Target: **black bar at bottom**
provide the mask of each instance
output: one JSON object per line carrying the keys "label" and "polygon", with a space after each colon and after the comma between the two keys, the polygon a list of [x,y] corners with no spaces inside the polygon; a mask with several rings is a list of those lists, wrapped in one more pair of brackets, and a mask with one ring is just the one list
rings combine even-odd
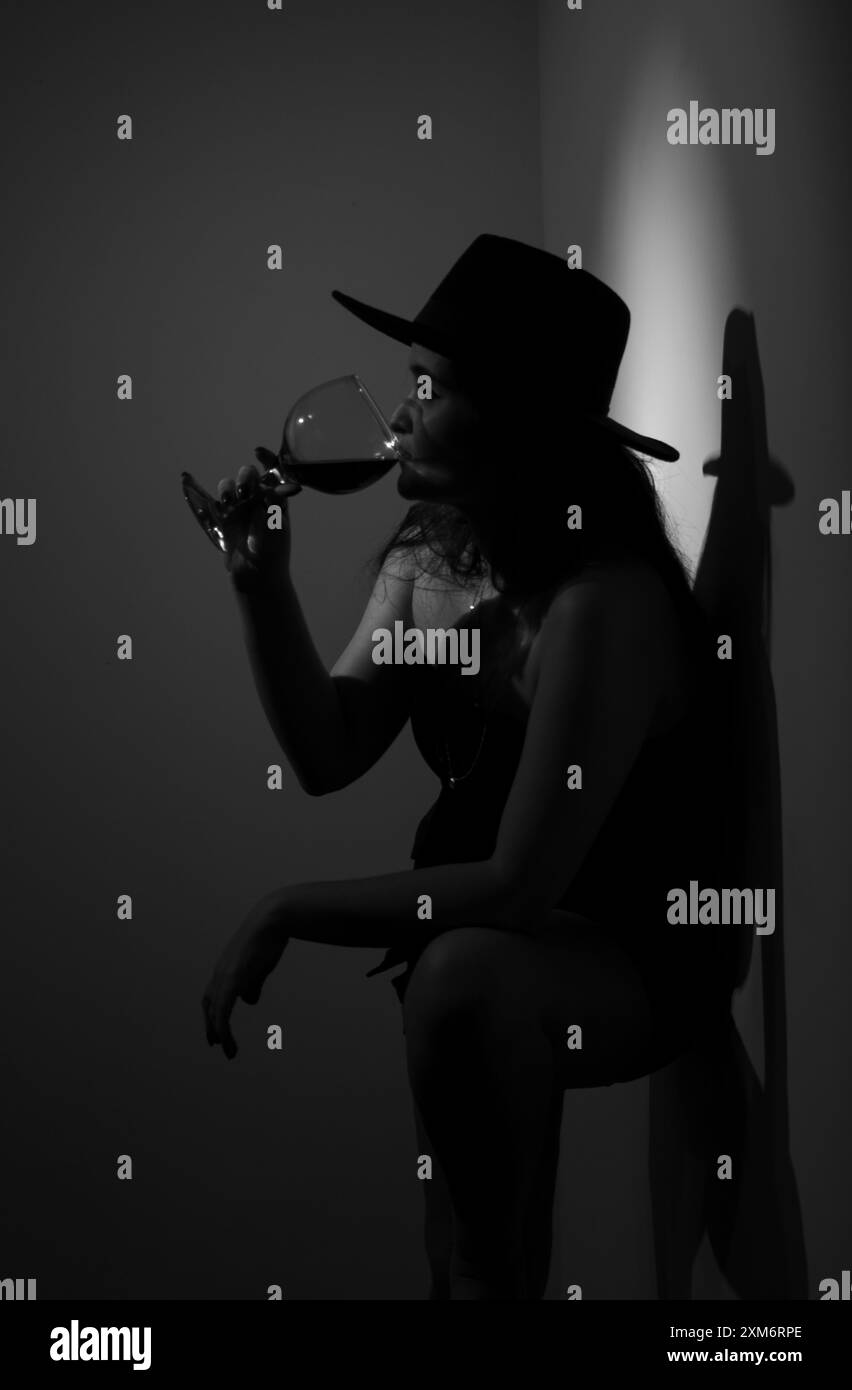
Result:
{"label": "black bar at bottom", "polygon": [[[0,1307],[0,1373],[9,1385],[8,1371],[17,1364],[19,1385],[41,1372],[58,1382],[76,1374],[94,1381],[108,1374],[113,1382],[126,1373],[135,1384],[174,1374],[213,1375],[212,1385],[237,1371],[250,1381],[294,1370],[312,1377],[330,1365],[348,1366],[348,1375],[377,1369],[384,1358],[389,1373],[401,1374],[399,1346],[407,1346],[413,1372],[430,1359],[438,1361],[446,1373],[459,1365],[459,1344],[467,1342],[480,1375],[489,1357],[517,1348],[533,1375],[544,1371],[546,1357],[556,1357],[569,1377],[579,1369],[601,1373],[703,1364],[785,1365],[803,1371],[844,1366],[850,1344],[849,1302],[746,1303],[727,1301],[677,1303],[567,1300],[558,1310],[552,1303],[534,1318],[504,1309],[499,1316],[443,1313],[433,1303],[419,1314],[406,1314],[401,1301],[372,1314],[367,1302],[321,1304],[286,1300],[276,1302],[4,1301]],[[51,1349],[62,1350],[70,1359],[53,1359]]]}

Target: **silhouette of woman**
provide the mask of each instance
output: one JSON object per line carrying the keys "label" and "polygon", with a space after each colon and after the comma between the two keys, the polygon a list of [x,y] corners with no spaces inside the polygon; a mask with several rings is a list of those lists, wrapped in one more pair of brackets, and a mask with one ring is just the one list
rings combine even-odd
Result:
{"label": "silhouette of woman", "polygon": [[[669,890],[723,883],[726,733],[719,725],[714,643],[668,531],[649,471],[636,450],[674,460],[677,451],[610,421],[607,410],[629,328],[629,310],[600,280],[534,247],[488,235],[476,238],[414,321],[399,319],[335,292],[337,300],[373,326],[411,346],[412,389],[391,420],[405,453],[397,489],[412,505],[376,560],[376,585],[353,638],[329,674],[315,650],[289,576],[289,525],[277,533],[264,527],[268,501],[286,505],[297,484],[268,489],[251,466],[219,484],[233,579],[262,704],[303,789],[316,796],[346,786],[374,765],[410,718],[418,749],[442,783],[439,796],[418,827],[411,870],[363,879],[290,885],[261,900],[223,952],[203,998],[208,1041],[236,1055],[229,1019],[237,997],[254,1004],[289,939],[388,949],[377,972],[406,965],[393,984],[400,998],[420,1154],[432,1156],[432,1180],[424,1182],[426,1244],[433,1299],[541,1299],[547,1281],[563,1092],[637,1078],[665,1065],[710,1032],[729,1011],[737,949],[730,927],[668,925]],[[406,629],[479,629],[481,661],[476,673],[451,663],[380,665],[373,662],[373,634],[401,621]]]}

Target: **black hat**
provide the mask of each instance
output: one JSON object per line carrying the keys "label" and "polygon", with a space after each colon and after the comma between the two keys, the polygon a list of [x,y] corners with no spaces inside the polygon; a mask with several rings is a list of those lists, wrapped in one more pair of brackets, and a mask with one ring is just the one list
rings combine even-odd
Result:
{"label": "black hat", "polygon": [[558,373],[565,393],[561,401],[638,452],[671,462],[680,458],[673,446],[635,432],[608,417],[609,406],[629,331],[631,313],[622,299],[598,278],[583,269],[571,269],[559,256],[507,237],[482,233],[465,250],[412,321],[378,309],[334,289],[331,297],[366,323],[403,344],[420,343],[431,350],[460,363],[483,362],[483,356],[495,353],[503,334],[528,346],[527,360],[546,362],[548,374]]}

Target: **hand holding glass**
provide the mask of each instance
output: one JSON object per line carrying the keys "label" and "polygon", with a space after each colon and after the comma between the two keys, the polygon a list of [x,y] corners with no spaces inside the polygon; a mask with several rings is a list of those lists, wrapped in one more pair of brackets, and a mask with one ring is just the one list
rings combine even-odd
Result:
{"label": "hand holding glass", "polygon": [[[400,462],[400,443],[368,390],[357,375],[351,374],[320,384],[299,398],[290,410],[285,421],[282,444],[277,457],[267,450],[257,451],[262,461],[276,460],[260,478],[260,487],[275,488],[288,481],[329,494],[348,494],[372,485]],[[223,504],[202,488],[186,470],[181,474],[183,493],[197,521],[219,551],[227,551],[222,530]],[[238,499],[236,506],[246,505]]]}

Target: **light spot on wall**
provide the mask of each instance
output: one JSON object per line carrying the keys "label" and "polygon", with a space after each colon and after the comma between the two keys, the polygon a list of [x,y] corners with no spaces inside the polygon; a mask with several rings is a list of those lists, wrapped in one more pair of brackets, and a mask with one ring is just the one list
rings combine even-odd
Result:
{"label": "light spot on wall", "polygon": [[722,404],[716,399],[725,316],[742,299],[741,279],[723,162],[740,154],[737,150],[701,146],[679,147],[667,143],[667,112],[708,91],[708,75],[698,56],[685,60],[677,40],[651,32],[645,56],[637,55],[636,77],[626,85],[623,109],[613,121],[613,149],[607,168],[598,273],[626,300],[632,315],[630,335],[610,410],[614,419],[674,445],[682,455],[677,463],[650,462],[679,541],[694,573],[708,519],[714,482],[701,474],[703,460],[718,451]]}

